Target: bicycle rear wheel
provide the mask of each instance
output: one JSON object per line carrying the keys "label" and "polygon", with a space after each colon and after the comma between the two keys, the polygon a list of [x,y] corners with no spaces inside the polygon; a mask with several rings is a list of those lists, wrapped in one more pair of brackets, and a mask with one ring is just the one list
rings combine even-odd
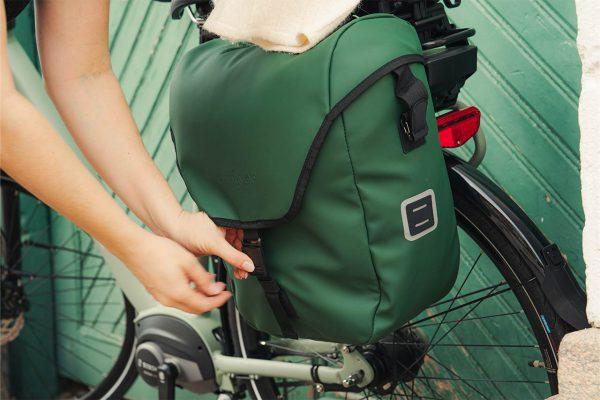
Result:
{"label": "bicycle rear wheel", "polygon": [[[398,371],[393,389],[378,387],[359,392],[318,393],[312,383],[266,378],[242,379],[254,399],[333,398],[364,399],[370,398],[401,399],[543,399],[558,392],[556,373],[558,365],[558,346],[565,334],[574,329],[561,319],[551,305],[532,271],[530,263],[538,257],[523,243],[509,240],[506,235],[506,220],[500,211],[486,208],[461,191],[453,191],[461,244],[461,267],[455,286],[448,296],[430,307],[399,330],[379,343],[397,362]],[[338,365],[336,354],[308,354],[301,356],[278,345],[265,334],[254,330],[246,324],[236,310],[230,308],[228,320],[235,352],[239,357],[255,357],[283,359],[294,362],[324,365]],[[404,372],[412,369],[411,375]]]}
{"label": "bicycle rear wheel", "polygon": [[94,241],[28,193],[4,174],[2,184],[2,315],[3,341],[7,342],[12,369],[12,385],[25,398],[52,398],[58,395],[88,399],[121,398],[134,381],[136,374],[133,358],[135,337],[134,323],[135,310],[119,289],[100,255],[94,251]]}

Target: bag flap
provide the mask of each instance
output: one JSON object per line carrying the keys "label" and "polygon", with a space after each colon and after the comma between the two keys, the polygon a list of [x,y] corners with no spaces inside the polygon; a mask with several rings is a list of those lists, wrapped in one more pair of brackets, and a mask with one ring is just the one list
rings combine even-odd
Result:
{"label": "bag flap", "polygon": [[[392,72],[395,67],[421,61],[420,43],[412,26],[402,20],[387,14],[377,14],[357,19],[341,28],[309,51],[298,55],[282,53],[266,52],[256,46],[231,44],[223,40],[213,40],[190,51],[184,56],[173,77],[170,99],[171,128],[181,174],[194,201],[221,226],[244,228],[267,228],[292,219],[299,210],[312,168],[331,125],[339,113],[380,78]],[[348,59],[348,67],[331,71],[333,57],[340,60]]]}

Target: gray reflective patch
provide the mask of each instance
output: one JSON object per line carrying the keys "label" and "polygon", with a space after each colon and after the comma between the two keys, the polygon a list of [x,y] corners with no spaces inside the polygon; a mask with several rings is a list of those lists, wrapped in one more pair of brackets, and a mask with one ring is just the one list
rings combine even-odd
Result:
{"label": "gray reflective patch", "polygon": [[416,240],[431,232],[436,229],[438,221],[435,197],[433,190],[429,189],[417,195],[407,199],[402,202],[401,207],[402,218],[404,227],[404,235],[407,240],[412,241]]}

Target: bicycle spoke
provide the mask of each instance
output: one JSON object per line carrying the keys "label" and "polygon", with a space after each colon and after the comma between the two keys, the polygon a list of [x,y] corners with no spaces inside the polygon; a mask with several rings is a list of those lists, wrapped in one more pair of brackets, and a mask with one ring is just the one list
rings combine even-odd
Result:
{"label": "bicycle spoke", "polygon": [[500,285],[508,284],[509,283],[504,280],[503,280],[498,283],[499,284],[493,285],[472,291],[459,296],[453,297],[452,299],[448,299],[443,301],[441,301],[430,306],[427,308],[435,308],[448,303],[452,301],[453,300],[457,300],[465,298],[491,289],[493,286]]}
{"label": "bicycle spoke", "polygon": [[[539,345],[535,344],[484,344],[480,344],[446,343],[436,343],[436,347],[466,347],[499,348],[532,348],[539,349]],[[417,343],[405,342],[397,342],[397,344],[409,346],[420,346],[421,344]],[[385,344],[390,344],[392,343],[386,342],[379,342]]]}
{"label": "bicycle spoke", "polygon": [[45,249],[51,252],[55,253],[58,251],[62,251],[75,254],[81,256],[99,259],[103,260],[103,257],[92,252],[88,251],[83,251],[71,248],[65,246],[55,245],[50,245],[29,240],[22,241],[22,246],[31,247]]}
{"label": "bicycle spoke", "polygon": [[27,348],[29,348],[37,353],[35,355],[39,355],[49,363],[49,365],[55,365],[55,360],[49,356],[47,352],[45,349],[41,349],[35,346],[31,343],[28,341],[21,338],[19,338],[19,345],[23,345]]}
{"label": "bicycle spoke", "polygon": [[[55,366],[56,368],[56,358],[48,353],[48,351],[42,340],[38,334],[35,329],[29,329],[28,331],[35,340],[40,347],[42,349],[38,349],[37,352],[46,356],[46,358],[50,361],[51,365]],[[49,329],[46,327],[47,332],[48,331],[53,331],[53,329]],[[27,318],[26,320],[27,322],[31,319]]]}
{"label": "bicycle spoke", "polygon": [[45,377],[43,378],[44,375],[39,372],[37,363],[33,362],[33,359],[29,353],[28,348],[24,348],[23,354],[25,355],[27,360],[29,361],[28,364],[31,365],[33,371],[39,381],[42,382],[42,386],[50,399],[52,395],[49,390],[50,386]]}
{"label": "bicycle spoke", "polygon": [[[434,397],[431,398],[438,400],[441,400],[442,398],[439,394],[432,386],[429,381],[425,381],[425,384],[428,390],[430,395]],[[416,380],[416,379],[417,378],[413,379]]]}
{"label": "bicycle spoke", "polygon": [[463,382],[470,388],[472,389],[480,395],[485,400],[489,399],[485,395],[474,386],[470,384],[470,383],[463,380],[462,377],[455,372],[453,370],[442,363],[436,358],[431,355],[428,355],[428,357],[453,375],[458,378]]}
{"label": "bicycle spoke", "polygon": [[[473,300],[455,307],[446,311],[435,314],[421,319],[417,321],[407,324],[402,328],[409,328],[413,327],[418,323],[434,319],[439,316],[447,315],[451,312],[467,307],[471,305],[490,298],[498,296],[510,291],[510,288],[507,288],[500,291],[495,292]],[[439,325],[440,323],[436,324]]]}
{"label": "bicycle spoke", "polygon": [[[116,285],[112,286],[112,288],[111,286],[104,297],[105,302],[109,300],[113,293],[116,288]],[[89,288],[83,297],[82,302],[86,302],[90,296],[93,288]],[[95,317],[97,320],[104,309],[104,306],[101,306],[97,313],[96,317]]]}
{"label": "bicycle spoke", "polygon": [[94,365],[66,346],[60,341],[58,341],[58,347],[59,347],[68,354],[93,370],[101,376],[104,372]]}
{"label": "bicycle spoke", "polygon": [[[95,321],[76,319],[78,318],[68,316],[61,313],[57,313],[56,321],[65,321],[77,323],[81,326],[95,330],[99,333],[105,334],[107,333],[94,328],[95,324],[102,325],[108,325],[113,326],[115,323],[115,321],[101,320]],[[29,317],[29,320],[34,322],[36,321],[39,323],[41,320],[35,317]]]}
{"label": "bicycle spoke", "polygon": [[478,378],[461,378],[441,377],[417,376],[418,379],[433,380],[455,381],[474,382],[504,383],[519,384],[543,384],[545,385],[549,383],[548,381],[520,380],[497,380]]}
{"label": "bicycle spoke", "polygon": [[[69,335],[65,333],[58,329],[56,332],[57,335],[65,338],[74,343],[76,343],[81,346],[97,353],[108,358],[114,357],[114,354],[110,354],[103,351],[97,348],[93,347],[89,344],[79,339]],[[36,325],[44,329],[50,328],[39,320],[33,319],[35,321],[37,321]],[[30,322],[32,319],[29,319]]]}
{"label": "bicycle spoke", "polygon": [[4,268],[0,268],[4,272],[8,272],[10,274],[31,279],[44,279],[71,280],[75,280],[106,281],[115,281],[115,278],[103,277],[95,277],[77,276],[59,275],[55,274],[49,275],[43,275],[17,270],[8,270]]}
{"label": "bicycle spoke", "polygon": [[[442,320],[440,324],[438,324],[431,338],[427,348],[421,357],[420,357],[407,367],[400,365],[407,372],[411,370],[411,368],[418,364],[428,352],[432,350],[433,348],[431,344],[434,340],[438,333],[449,312],[451,312],[453,306],[456,300],[456,297],[459,296],[462,289],[465,285],[476,266],[481,258],[483,253],[480,253],[475,260],[469,270],[462,282],[456,294],[445,312],[438,315],[442,315]],[[407,326],[402,327],[404,328],[411,327],[411,323]],[[430,317],[434,318],[435,316]],[[421,320],[417,322],[421,322]]]}
{"label": "bicycle spoke", "polygon": [[[38,235],[43,232],[48,231],[49,227],[55,222],[56,222],[61,218],[60,214],[54,214],[50,219],[46,226],[46,227],[30,233],[29,235]],[[57,246],[63,246],[76,236],[78,231],[74,230],[62,243]],[[27,254],[22,254],[15,264],[21,263],[24,258]],[[43,268],[43,264],[39,269],[33,272],[40,272],[40,269]],[[19,240],[19,245],[23,244]],[[23,253],[28,253],[27,251]]]}
{"label": "bicycle spoke", "polygon": [[452,309],[452,307],[456,301],[462,290],[482,256],[483,253],[480,253],[477,257],[472,265],[463,281],[460,286],[456,294],[450,304],[446,313],[443,315],[442,320],[436,329],[430,340],[432,342],[434,341],[436,336],[440,329],[448,314],[448,310]]}
{"label": "bicycle spoke", "polygon": [[[82,290],[82,287],[70,287],[68,288],[55,290],[54,293],[59,294],[76,291]],[[54,292],[39,292],[39,291],[33,294],[36,296],[32,296],[32,294],[28,293],[28,297],[44,296],[48,296]],[[114,287],[114,284],[101,284],[93,286],[93,288],[105,288]]]}
{"label": "bicycle spoke", "polygon": [[[509,316],[521,314],[525,314],[523,310],[519,311],[514,311],[503,313],[474,317],[464,319],[463,322],[468,321],[474,321],[493,318],[505,316]],[[421,328],[438,325],[438,323],[430,323],[428,324],[413,325],[412,327],[417,328]],[[455,320],[451,320],[449,321],[444,321],[443,325],[444,324],[448,324],[458,322]]]}
{"label": "bicycle spoke", "polygon": [[84,302],[86,303],[80,302],[44,302],[46,303],[34,302],[30,301],[29,303],[33,305],[39,305],[41,306],[50,304],[54,305],[63,306],[83,306],[81,305],[90,306],[106,305],[113,306],[123,306],[123,303],[119,302]]}

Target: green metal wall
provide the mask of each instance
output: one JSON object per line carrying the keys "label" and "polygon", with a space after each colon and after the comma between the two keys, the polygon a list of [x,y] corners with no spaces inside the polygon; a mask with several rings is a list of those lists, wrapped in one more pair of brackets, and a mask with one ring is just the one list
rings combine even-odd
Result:
{"label": "green metal wall", "polygon": [[478,33],[474,41],[479,47],[479,71],[469,82],[463,93],[463,101],[477,105],[483,112],[483,124],[489,144],[483,170],[506,190],[539,226],[546,235],[558,243],[581,280],[584,269],[581,250],[581,233],[583,225],[583,213],[581,203],[579,171],[579,133],[577,112],[580,89],[581,66],[576,46],[576,17],[574,0],[473,0],[464,2],[464,6],[450,13],[458,25],[475,27]]}
{"label": "green metal wall", "polygon": [[[467,83],[462,99],[465,103],[477,105],[483,112],[483,124],[488,140],[488,154],[482,168],[491,177],[509,192],[550,238],[558,243],[581,280],[583,276],[583,263],[581,253],[581,233],[583,222],[580,195],[577,110],[580,78],[580,62],[575,45],[576,29],[574,0],[465,0],[462,7],[449,13],[460,26],[476,27],[478,34],[474,41],[480,48],[479,73]],[[139,0],[133,1],[111,0],[110,36],[113,67],[120,80],[145,144],[180,199],[190,208],[191,202],[175,166],[174,150],[168,132],[168,97],[169,77],[182,54],[197,43],[197,31],[187,20],[169,21],[168,4]],[[74,321],[57,318],[57,344],[53,349],[58,353],[60,373],[90,380],[83,359],[100,356],[87,353],[66,336],[77,330],[85,340],[99,340],[77,329]],[[90,243],[69,224],[55,218],[51,237],[54,242],[86,249]],[[102,315],[90,305],[87,309],[75,311],[59,306],[78,299],[71,290],[55,299],[58,314],[72,319],[75,312],[82,320],[87,315]],[[139,382],[130,394],[131,398],[152,398],[151,391]],[[82,262],[82,268],[103,268],[92,259]],[[55,257],[56,268],[74,261]]]}

